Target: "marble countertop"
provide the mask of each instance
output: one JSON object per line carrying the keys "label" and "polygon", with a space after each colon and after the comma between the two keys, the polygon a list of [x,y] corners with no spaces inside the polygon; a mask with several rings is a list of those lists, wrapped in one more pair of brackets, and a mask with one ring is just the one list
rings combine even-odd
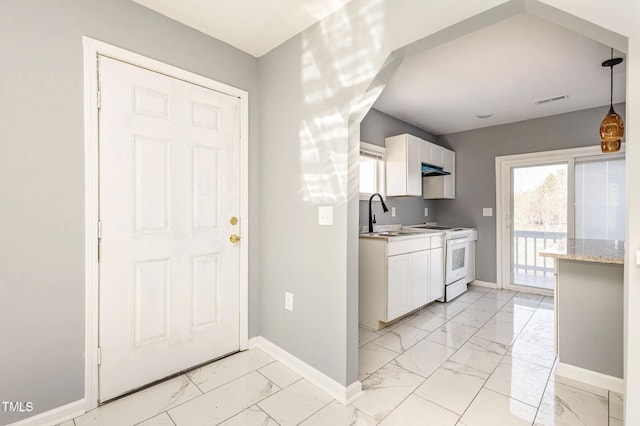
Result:
{"label": "marble countertop", "polygon": [[566,239],[560,241],[553,247],[544,250],[540,252],[540,256],[560,259],[575,260],[589,262],[617,264],[624,264],[624,241],[614,240],[576,239]]}

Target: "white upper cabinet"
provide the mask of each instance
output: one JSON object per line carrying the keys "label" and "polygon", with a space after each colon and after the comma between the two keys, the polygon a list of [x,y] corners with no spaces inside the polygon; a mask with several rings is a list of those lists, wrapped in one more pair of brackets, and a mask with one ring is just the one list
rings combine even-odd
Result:
{"label": "white upper cabinet", "polygon": [[451,173],[448,175],[423,177],[423,199],[455,199],[455,152],[442,148],[443,152],[443,169]]}
{"label": "white upper cabinet", "polygon": [[[385,139],[386,153],[386,184],[387,196],[421,196],[425,199],[432,199],[455,198],[455,153],[443,147],[408,134],[403,134]],[[444,176],[438,176],[422,177],[422,163],[440,167],[452,174]]]}
{"label": "white upper cabinet", "polygon": [[[424,140],[420,140],[420,157],[421,163],[429,164],[433,164],[433,149],[434,144]],[[414,136],[409,136],[412,137]]]}
{"label": "white upper cabinet", "polygon": [[432,146],[432,151],[431,162],[427,164],[429,164],[444,168],[446,171],[450,171],[445,167],[445,159],[446,155],[445,152],[453,152],[448,150],[441,146],[435,144],[431,144]]}
{"label": "white upper cabinet", "polygon": [[422,196],[421,153],[421,141],[419,138],[406,134],[384,139],[386,150],[385,157],[387,182],[386,189],[387,196]]}

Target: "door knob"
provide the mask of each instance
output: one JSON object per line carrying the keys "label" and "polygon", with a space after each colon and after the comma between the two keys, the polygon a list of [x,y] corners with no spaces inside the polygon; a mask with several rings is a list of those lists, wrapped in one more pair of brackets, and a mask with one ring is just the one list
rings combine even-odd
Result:
{"label": "door knob", "polygon": [[229,238],[230,242],[235,243],[239,242],[240,240],[240,236],[236,235],[237,234],[232,234]]}

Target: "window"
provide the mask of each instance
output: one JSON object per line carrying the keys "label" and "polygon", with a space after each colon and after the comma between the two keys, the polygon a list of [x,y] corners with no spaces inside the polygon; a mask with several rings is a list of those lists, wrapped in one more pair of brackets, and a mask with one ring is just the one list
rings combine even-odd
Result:
{"label": "window", "polygon": [[600,156],[576,159],[575,170],[575,237],[585,239],[625,240],[625,160],[623,156],[607,157]]}
{"label": "window", "polygon": [[372,144],[360,142],[360,155],[359,168],[360,178],[359,191],[361,200],[368,200],[371,195],[377,192],[384,196],[385,194],[385,177],[384,156],[385,148]]}

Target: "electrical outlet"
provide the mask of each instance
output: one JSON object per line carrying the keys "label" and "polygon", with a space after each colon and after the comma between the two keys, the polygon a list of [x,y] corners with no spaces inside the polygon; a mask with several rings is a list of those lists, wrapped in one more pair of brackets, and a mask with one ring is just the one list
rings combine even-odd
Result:
{"label": "electrical outlet", "polygon": [[424,209],[424,215],[425,217],[428,216],[428,209],[426,206]]}
{"label": "electrical outlet", "polygon": [[289,311],[293,311],[293,294],[289,292],[285,292],[285,309]]}
{"label": "electrical outlet", "polygon": [[396,207],[391,207],[391,216],[394,217],[396,216]]}

